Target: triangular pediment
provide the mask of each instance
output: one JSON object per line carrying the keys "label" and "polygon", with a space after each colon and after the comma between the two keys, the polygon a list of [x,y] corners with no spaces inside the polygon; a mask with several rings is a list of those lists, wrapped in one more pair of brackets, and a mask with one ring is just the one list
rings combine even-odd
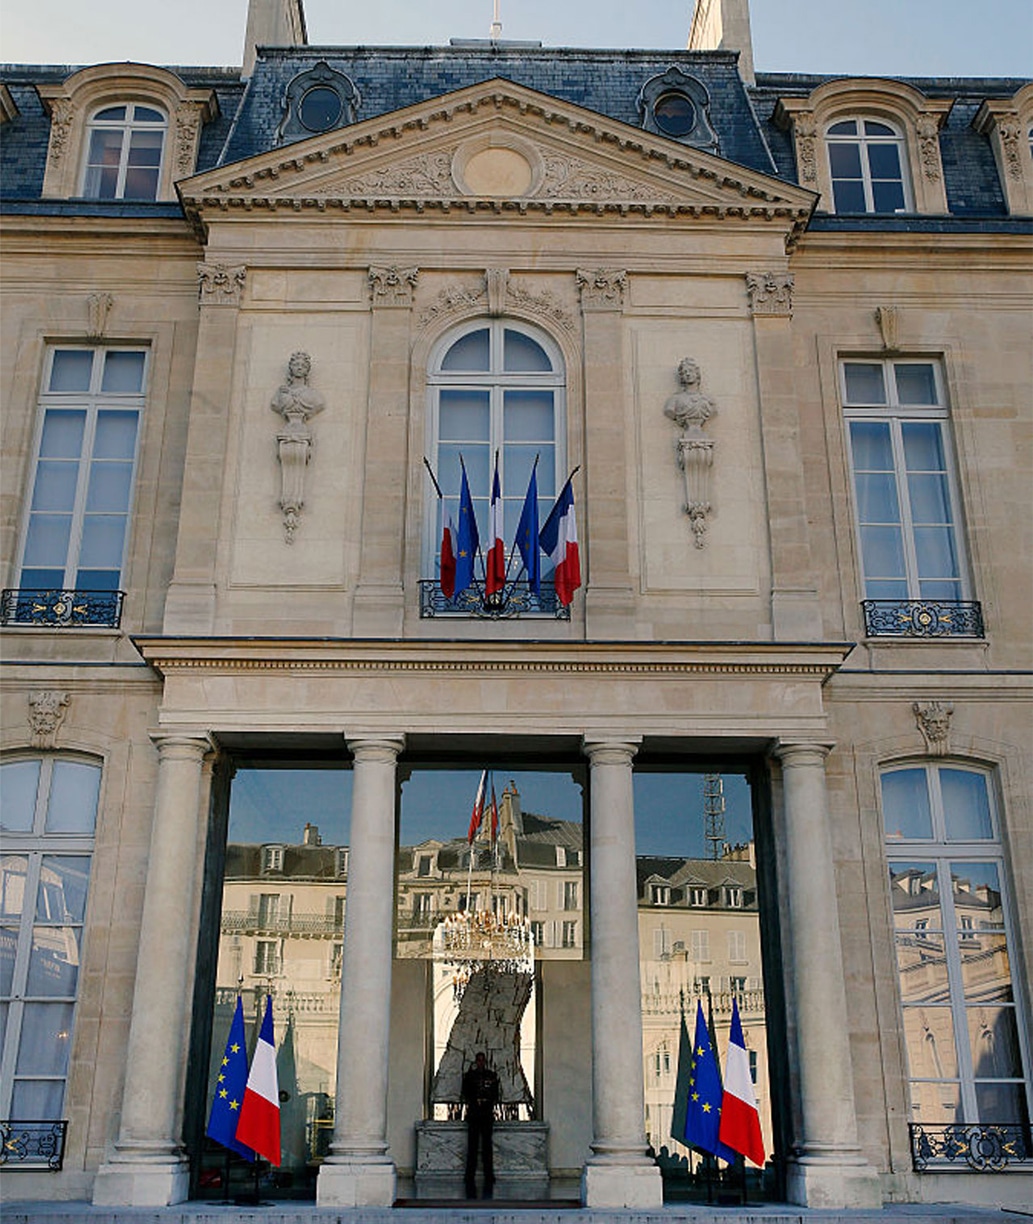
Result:
{"label": "triangular pediment", "polygon": [[813,193],[703,151],[657,136],[502,79],[495,79],[181,180],[179,190],[189,216],[202,227],[209,216],[231,210],[345,211],[433,211],[567,212],[781,219],[788,233],[804,226],[817,198]]}

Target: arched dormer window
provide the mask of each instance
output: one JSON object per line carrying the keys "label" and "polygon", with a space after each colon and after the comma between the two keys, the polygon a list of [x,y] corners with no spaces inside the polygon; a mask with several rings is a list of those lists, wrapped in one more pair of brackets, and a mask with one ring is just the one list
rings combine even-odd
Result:
{"label": "arched dormer window", "polygon": [[909,179],[905,173],[906,153],[904,138],[895,126],[881,119],[860,116],[838,120],[828,126],[826,133],[826,144],[835,213],[874,213],[889,214],[911,211]]}
{"label": "arched dormer window", "polygon": [[[513,556],[518,523],[535,461],[540,523],[544,523],[565,478],[565,365],[558,345],[540,329],[512,319],[478,319],[448,333],[434,348],[428,367],[429,455],[443,495],[441,499],[430,489],[424,542],[425,578],[439,579],[440,538],[449,514],[457,521],[462,469],[465,465],[480,539],[486,540],[493,471],[497,455],[509,575],[515,580],[521,567],[519,553]],[[550,574],[548,558],[542,557],[543,589]],[[477,561],[474,574],[483,572]]]}
{"label": "arched dormer window", "polygon": [[86,198],[154,201],[157,197],[167,129],[167,115],[155,106],[136,102],[103,107],[93,113],[88,125],[88,137],[82,192]]}

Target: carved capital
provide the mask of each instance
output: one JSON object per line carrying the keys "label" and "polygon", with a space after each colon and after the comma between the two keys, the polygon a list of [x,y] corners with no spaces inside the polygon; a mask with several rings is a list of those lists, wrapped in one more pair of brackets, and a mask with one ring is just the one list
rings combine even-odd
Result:
{"label": "carved capital", "polygon": [[794,281],[793,274],[786,272],[748,272],[745,277],[751,315],[757,316],[779,316],[792,317],[792,293]]}
{"label": "carved capital", "polygon": [[925,742],[927,753],[932,756],[946,756],[950,751],[950,742],[951,720],[954,710],[953,703],[944,703],[939,701],[923,702],[915,701],[912,706],[918,728]]}
{"label": "carved capital", "polygon": [[415,267],[406,268],[370,266],[368,276],[371,294],[372,307],[411,307],[414,289],[419,275],[419,269]]}
{"label": "carved capital", "polygon": [[87,296],[88,318],[87,338],[91,341],[97,341],[103,336],[110,310],[114,303],[114,297],[108,293],[92,293]]}
{"label": "carved capital", "polygon": [[199,279],[199,297],[201,305],[216,306],[239,306],[242,297],[247,270],[245,265],[229,266],[220,264],[198,263],[197,268]]}
{"label": "carved capital", "polygon": [[598,269],[589,271],[581,269],[576,269],[576,279],[581,298],[582,310],[620,310],[623,306],[628,274],[625,270],[611,269]]}
{"label": "carved capital", "polygon": [[71,700],[71,695],[67,691],[49,690],[31,692],[28,697],[29,712],[28,717],[32,747],[44,749],[52,749],[56,747],[57,735]]}

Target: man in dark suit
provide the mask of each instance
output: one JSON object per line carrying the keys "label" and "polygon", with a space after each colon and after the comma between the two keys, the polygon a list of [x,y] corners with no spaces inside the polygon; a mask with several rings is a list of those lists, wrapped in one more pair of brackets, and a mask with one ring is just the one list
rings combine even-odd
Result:
{"label": "man in dark suit", "polygon": [[484,1052],[477,1052],[474,1064],[463,1076],[461,1095],[466,1108],[468,1139],[465,1181],[467,1198],[476,1198],[475,1178],[477,1163],[478,1147],[480,1147],[484,1171],[484,1198],[492,1197],[494,1182],[493,1152],[492,1139],[495,1109],[499,1099],[499,1080],[495,1071],[488,1066]]}

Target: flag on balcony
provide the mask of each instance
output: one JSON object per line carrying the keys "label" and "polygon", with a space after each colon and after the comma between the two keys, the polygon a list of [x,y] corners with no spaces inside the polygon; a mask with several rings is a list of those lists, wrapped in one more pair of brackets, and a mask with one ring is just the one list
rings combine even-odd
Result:
{"label": "flag on balcony", "polygon": [[216,1085],[206,1132],[207,1136],[250,1161],[255,1160],[255,1152],[237,1139],[237,1130],[248,1077],[248,1064],[242,1002],[238,995],[223,1057],[217,1074]]}
{"label": "flag on balcony", "polygon": [[558,599],[562,605],[568,606],[572,600],[574,592],[581,584],[578,542],[572,483],[573,472],[556,501],[539,535],[541,548],[554,564],[554,583]]}
{"label": "flag on balcony", "polygon": [[489,540],[485,563],[485,593],[491,596],[504,588],[506,574],[506,563],[503,521],[503,509],[498,468],[498,452],[496,452],[489,510]]}
{"label": "flag on balcony", "polygon": [[440,568],[439,577],[442,594],[448,599],[452,598],[455,592],[456,576],[456,532],[453,518],[450,514],[443,528],[440,556]]}
{"label": "flag on balcony", "polygon": [[488,770],[483,770],[474,803],[468,833],[468,844],[472,844],[481,827],[483,816],[487,784]]}
{"label": "flag on balcony", "polygon": [[537,596],[540,592],[541,568],[541,555],[538,541],[539,529],[538,495],[536,473],[538,459],[536,456],[517,529],[516,544],[526,570],[529,588]]}
{"label": "flag on balcony", "polygon": [[280,1108],[271,997],[267,996],[265,1014],[253,1055],[237,1129],[237,1138],[275,1166],[279,1166],[281,1162],[280,1129]]}
{"label": "flag on balcony", "polygon": [[719,1130],[719,1141],[747,1158],[757,1166],[764,1166],[765,1153],[756,1098],[737,1003],[733,996],[731,1024],[725,1070],[723,1105]]}
{"label": "flag on balcony", "polygon": [[680,1023],[680,1034],[675,1086],[675,1090],[671,1126],[671,1137],[680,1143],[684,1143],[690,1087],[689,1081],[691,1076],[692,1047],[689,1037],[683,1002]]}
{"label": "flag on balcony", "polygon": [[737,1152],[720,1141],[719,1133],[723,1096],[720,1071],[715,1050],[712,1046],[703,1012],[701,1001],[697,1001],[697,1014],[690,1062],[689,1093],[683,1142],[687,1145],[703,1152],[712,1154],[730,1162],[734,1161]]}
{"label": "flag on balcony", "polygon": [[479,547],[479,535],[465,465],[463,463],[462,469],[459,510],[459,520],[456,533],[456,571],[454,593],[459,594],[465,590],[472,584],[474,576],[474,560]]}

